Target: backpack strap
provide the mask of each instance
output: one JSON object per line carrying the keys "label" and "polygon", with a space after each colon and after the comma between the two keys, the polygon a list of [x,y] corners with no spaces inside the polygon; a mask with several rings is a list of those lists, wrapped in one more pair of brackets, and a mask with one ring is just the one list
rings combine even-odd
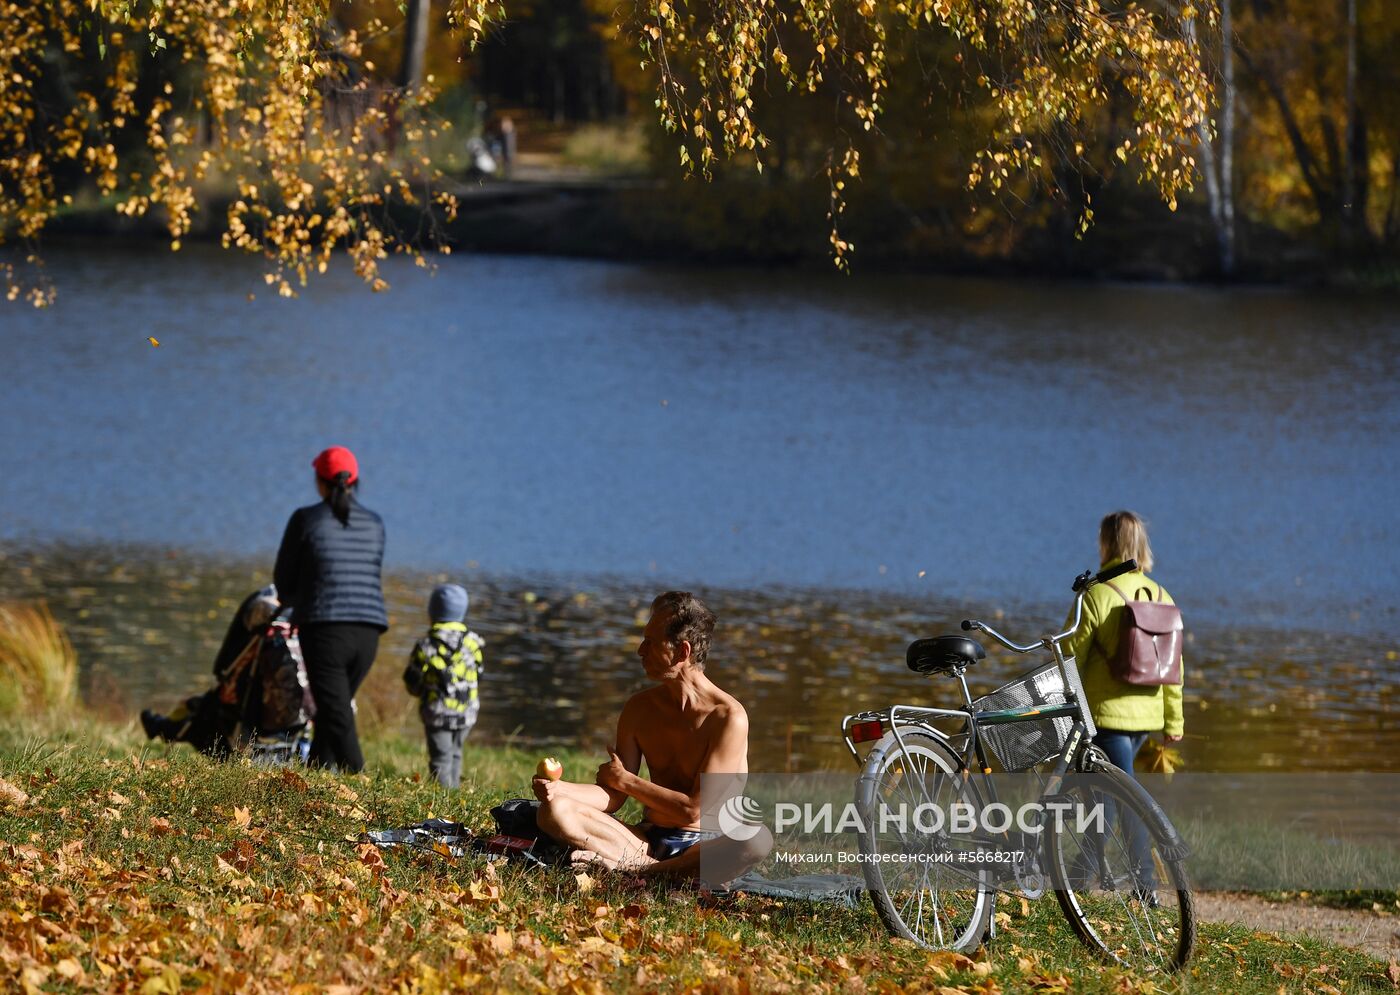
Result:
{"label": "backpack strap", "polygon": [[1125,605],[1138,600],[1144,600],[1151,602],[1163,600],[1161,596],[1161,588],[1158,584],[1158,595],[1154,600],[1152,589],[1145,584],[1139,587],[1134,593],[1134,595],[1145,590],[1148,596],[1144,599],[1135,598],[1129,599],[1127,596],[1118,586],[1110,581],[1105,581],[1106,585],[1110,588],[1124,601]]}

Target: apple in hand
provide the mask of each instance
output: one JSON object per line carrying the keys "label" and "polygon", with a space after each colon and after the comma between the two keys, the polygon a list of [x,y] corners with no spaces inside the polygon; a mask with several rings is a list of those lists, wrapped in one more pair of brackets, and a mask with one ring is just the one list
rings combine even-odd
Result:
{"label": "apple in hand", "polygon": [[557,781],[562,777],[563,771],[563,767],[559,760],[553,757],[546,757],[541,760],[537,766],[536,772],[537,776],[543,777],[553,781]]}

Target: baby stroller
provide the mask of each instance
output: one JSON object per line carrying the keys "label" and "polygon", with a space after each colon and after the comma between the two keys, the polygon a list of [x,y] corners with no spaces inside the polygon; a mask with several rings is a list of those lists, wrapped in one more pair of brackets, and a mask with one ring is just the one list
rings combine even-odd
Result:
{"label": "baby stroller", "polygon": [[217,687],[190,699],[168,717],[146,709],[140,717],[148,737],[187,743],[210,756],[222,759],[236,753],[246,753],[255,764],[275,766],[306,760],[310,744],[309,724],[315,712],[296,630],[277,600],[275,588],[270,586],[250,594],[239,607],[214,664]]}

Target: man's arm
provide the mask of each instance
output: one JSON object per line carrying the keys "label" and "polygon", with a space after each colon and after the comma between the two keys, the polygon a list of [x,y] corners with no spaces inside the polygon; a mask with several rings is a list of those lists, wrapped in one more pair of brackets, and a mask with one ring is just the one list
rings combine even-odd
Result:
{"label": "man's arm", "polygon": [[599,782],[624,795],[636,798],[656,820],[680,827],[698,825],[702,814],[701,797],[704,774],[742,775],[747,773],[748,723],[746,713],[739,707],[714,717],[719,726],[689,793],[666,788],[640,777],[621,762],[601,767]]}
{"label": "man's arm", "polygon": [[[533,791],[541,801],[550,801],[560,798],[567,798],[606,813],[613,813],[624,805],[628,797],[626,793],[605,786],[600,782],[592,784],[560,780],[552,781],[537,776],[532,782]],[[618,720],[617,735],[617,746],[610,754],[611,759],[606,767],[621,756],[626,756],[627,769],[634,773],[640,769],[641,751],[631,727],[629,716],[629,708],[625,706]]]}

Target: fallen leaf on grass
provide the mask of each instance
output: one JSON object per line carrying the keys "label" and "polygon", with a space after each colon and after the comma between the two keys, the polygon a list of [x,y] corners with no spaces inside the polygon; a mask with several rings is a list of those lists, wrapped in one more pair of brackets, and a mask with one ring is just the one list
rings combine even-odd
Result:
{"label": "fallen leaf on grass", "polygon": [[727,937],[717,931],[710,931],[705,936],[704,945],[707,949],[715,953],[725,955],[735,953],[740,947],[738,930],[731,936]]}
{"label": "fallen leaf on grass", "polygon": [[472,881],[467,890],[467,900],[474,905],[486,905],[491,904],[499,900],[501,890],[499,885],[477,878]]}
{"label": "fallen leaf on grass", "polygon": [[29,795],[21,789],[0,777],[0,802],[17,806],[22,805],[28,801]]}
{"label": "fallen leaf on grass", "polygon": [[1400,987],[1400,963],[1395,960],[1391,960],[1388,965],[1386,971],[1386,976],[1394,986]]}
{"label": "fallen leaf on grass", "polygon": [[586,872],[579,872],[574,878],[580,895],[587,895],[593,890],[595,882]]}
{"label": "fallen leaf on grass", "polygon": [[173,834],[174,830],[169,820],[162,817],[151,817],[150,822],[151,835],[159,837]]}
{"label": "fallen leaf on grass", "polygon": [[371,843],[364,843],[357,846],[356,850],[359,861],[373,872],[379,873],[385,869],[385,863],[379,847]]}
{"label": "fallen leaf on grass", "polygon": [[251,814],[248,808],[235,806],[233,814],[233,824],[241,828],[246,829],[251,825]]}
{"label": "fallen leaf on grass", "polygon": [[511,933],[504,928],[498,926],[494,932],[488,935],[487,941],[492,950],[501,955],[508,955],[514,948],[514,939]]}
{"label": "fallen leaf on grass", "polygon": [[253,846],[246,840],[240,839],[229,849],[219,854],[217,859],[221,861],[227,866],[236,871],[246,871],[254,865],[256,856]]}

